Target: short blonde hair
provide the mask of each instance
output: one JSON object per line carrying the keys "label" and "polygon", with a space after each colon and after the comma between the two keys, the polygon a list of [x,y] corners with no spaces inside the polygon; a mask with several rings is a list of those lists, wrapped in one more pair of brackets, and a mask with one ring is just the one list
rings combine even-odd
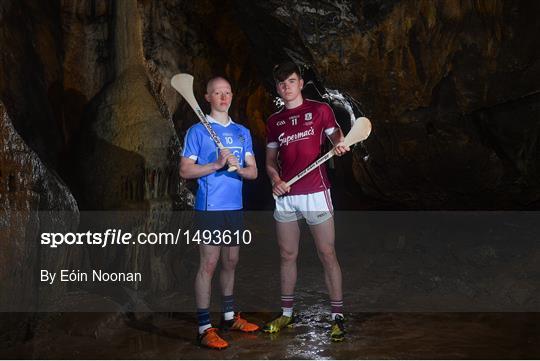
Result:
{"label": "short blonde hair", "polygon": [[219,80],[222,80],[228,83],[230,88],[232,88],[230,82],[225,78],[221,76],[217,76],[212,78],[207,82],[206,93],[209,94],[210,94],[212,87],[215,82]]}

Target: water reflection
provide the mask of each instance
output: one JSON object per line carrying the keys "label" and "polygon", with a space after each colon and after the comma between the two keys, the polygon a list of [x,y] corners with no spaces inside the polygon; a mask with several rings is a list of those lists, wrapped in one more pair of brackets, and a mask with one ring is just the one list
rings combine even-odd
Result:
{"label": "water reflection", "polygon": [[[329,322],[321,315],[319,305],[302,310],[298,324],[275,335],[228,332],[223,335],[232,345],[224,351],[206,350],[195,344],[196,321],[193,314],[136,314],[120,316],[113,314],[61,314],[47,315],[37,326],[33,337],[23,343],[9,346],[3,342],[0,347],[0,358],[93,358],[214,359],[342,359],[431,358],[435,359],[448,358],[458,359],[465,358],[540,358],[540,338],[538,326],[540,319],[539,313],[411,313],[347,314],[347,338],[345,342],[336,344],[329,341]],[[253,313],[248,315],[250,319],[261,324],[274,315],[267,313]],[[86,325],[91,317],[100,332],[89,332]]]}

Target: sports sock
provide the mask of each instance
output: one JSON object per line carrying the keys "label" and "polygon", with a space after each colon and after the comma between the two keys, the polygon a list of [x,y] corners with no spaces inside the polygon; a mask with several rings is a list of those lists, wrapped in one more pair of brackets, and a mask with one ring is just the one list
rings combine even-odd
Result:
{"label": "sports sock", "polygon": [[333,301],[331,299],[331,316],[333,321],[337,315],[340,315],[342,318],[343,316],[343,300],[339,300]]}
{"label": "sports sock", "polygon": [[291,317],[293,313],[293,311],[294,295],[281,295],[281,301],[282,315],[287,317]]}
{"label": "sports sock", "polygon": [[230,296],[223,296],[222,301],[222,312],[223,310],[224,319],[228,321],[234,319],[234,299],[233,295],[228,295]]}
{"label": "sports sock", "polygon": [[197,309],[197,315],[199,330],[199,334],[202,334],[206,329],[211,328],[210,318],[209,309],[207,308],[205,309]]}

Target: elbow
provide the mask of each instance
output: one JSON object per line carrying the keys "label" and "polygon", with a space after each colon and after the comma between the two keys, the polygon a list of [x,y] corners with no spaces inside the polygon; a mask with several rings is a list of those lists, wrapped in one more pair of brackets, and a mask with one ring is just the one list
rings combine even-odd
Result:
{"label": "elbow", "polygon": [[179,173],[180,178],[186,179],[186,177],[185,173],[182,168],[180,168]]}
{"label": "elbow", "polygon": [[184,165],[181,165],[179,170],[179,174],[181,178],[186,179],[190,179],[188,169],[188,167]]}

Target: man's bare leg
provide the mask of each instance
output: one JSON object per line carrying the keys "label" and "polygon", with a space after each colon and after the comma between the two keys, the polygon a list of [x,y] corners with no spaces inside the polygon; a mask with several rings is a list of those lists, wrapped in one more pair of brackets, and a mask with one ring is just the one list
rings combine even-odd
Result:
{"label": "man's bare leg", "polygon": [[223,317],[221,326],[223,329],[236,330],[247,332],[253,332],[258,330],[260,326],[249,322],[245,319],[240,317],[240,313],[234,314],[234,299],[233,295],[235,279],[235,271],[239,258],[240,246],[236,246],[232,247],[222,247],[221,252],[221,259],[220,282],[222,293],[222,305]]}
{"label": "man's bare leg", "polygon": [[297,277],[297,266],[296,262],[298,254],[298,250],[300,234],[300,230],[297,221],[287,222],[276,222],[276,230],[278,243],[280,250],[281,298],[282,315],[266,323],[263,329],[264,332],[273,333],[278,332],[283,328],[289,325],[293,322],[293,311],[294,293]]}
{"label": "man's bare leg", "polygon": [[282,295],[293,295],[297,278],[297,268],[296,259],[297,261],[300,233],[300,231],[297,220],[290,222],[276,222],[276,228],[278,243],[280,250],[280,254],[281,260],[280,264],[281,284],[281,291]]}
{"label": "man's bare leg", "polygon": [[345,338],[345,333],[343,313],[342,278],[341,270],[337,258],[335,250],[335,238],[334,221],[332,218],[320,224],[310,226],[311,231],[314,238],[318,254],[324,269],[325,280],[330,297],[331,308],[333,324],[331,328],[330,337],[333,342],[342,342]]}
{"label": "man's bare leg", "polygon": [[324,271],[325,281],[331,300],[342,300],[342,276],[340,266],[338,262],[335,250],[335,240],[334,221],[332,217],[326,221],[320,224],[314,225],[310,225],[310,229],[313,236],[319,257],[323,266]]}
{"label": "man's bare leg", "polygon": [[220,251],[220,246],[204,245],[200,245],[199,248],[200,259],[199,268],[195,280],[195,287],[196,305],[198,309],[208,309],[210,304],[211,286],[211,281],[219,259]]}
{"label": "man's bare leg", "polygon": [[221,259],[220,282],[221,288],[223,296],[228,296],[233,294],[234,287],[235,273],[235,269],[239,259],[239,246],[233,247],[222,247],[221,252]]}

